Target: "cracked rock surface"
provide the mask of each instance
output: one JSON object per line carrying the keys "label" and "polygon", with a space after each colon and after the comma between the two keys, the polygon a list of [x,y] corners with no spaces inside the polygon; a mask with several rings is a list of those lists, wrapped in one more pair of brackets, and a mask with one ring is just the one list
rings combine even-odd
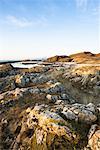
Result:
{"label": "cracked rock surface", "polygon": [[[28,69],[21,69],[13,68],[10,64],[6,64],[0,65],[0,150],[99,150],[100,148],[100,66],[95,66],[80,64],[73,63],[55,62],[41,62],[41,64],[35,67]],[[65,60],[70,58],[64,58]],[[58,57],[62,60],[63,58]]]}

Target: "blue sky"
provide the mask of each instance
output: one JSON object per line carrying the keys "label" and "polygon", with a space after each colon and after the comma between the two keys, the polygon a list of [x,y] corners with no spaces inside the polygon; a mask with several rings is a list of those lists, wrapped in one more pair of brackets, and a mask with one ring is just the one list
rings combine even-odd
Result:
{"label": "blue sky", "polygon": [[99,0],[0,0],[0,59],[14,59],[39,58],[51,56],[56,55],[61,55],[65,54],[67,55],[78,52],[83,51],[90,51],[96,53],[100,52],[100,43],[99,45],[100,37],[100,5]]}

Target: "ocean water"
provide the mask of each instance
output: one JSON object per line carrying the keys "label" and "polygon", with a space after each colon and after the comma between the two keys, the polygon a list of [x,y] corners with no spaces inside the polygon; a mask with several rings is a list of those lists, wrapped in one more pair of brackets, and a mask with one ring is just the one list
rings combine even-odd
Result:
{"label": "ocean water", "polygon": [[21,63],[23,62],[11,63],[11,65],[15,68],[30,68],[34,67],[39,66],[40,61],[33,61],[33,64],[27,64],[29,63],[25,64]]}
{"label": "ocean water", "polygon": [[11,65],[15,68],[31,68],[37,66],[39,65],[37,64],[32,64],[34,65],[30,64],[24,65],[25,64],[17,63],[12,63]]}

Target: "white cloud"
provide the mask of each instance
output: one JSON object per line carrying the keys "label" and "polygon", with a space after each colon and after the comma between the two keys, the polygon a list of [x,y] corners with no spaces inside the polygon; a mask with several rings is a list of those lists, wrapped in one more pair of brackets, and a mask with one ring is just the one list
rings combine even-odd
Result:
{"label": "white cloud", "polygon": [[32,22],[27,20],[26,18],[22,18],[20,19],[14,16],[9,15],[8,17],[7,15],[7,22],[12,24],[18,27],[27,27],[32,25]]}
{"label": "white cloud", "polygon": [[78,8],[82,8],[82,9],[86,10],[89,0],[75,0],[76,4]]}
{"label": "white cloud", "polygon": [[42,16],[39,18],[33,20],[35,21],[31,21],[25,18],[18,18],[14,16],[10,15],[6,17],[6,23],[7,23],[11,25],[15,25],[14,26],[22,28],[26,27],[37,26],[41,25],[42,26],[46,26],[47,24],[47,19],[43,16]]}

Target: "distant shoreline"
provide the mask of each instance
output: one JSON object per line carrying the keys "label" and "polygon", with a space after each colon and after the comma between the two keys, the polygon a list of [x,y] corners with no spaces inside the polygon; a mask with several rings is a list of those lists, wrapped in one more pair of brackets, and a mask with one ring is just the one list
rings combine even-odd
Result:
{"label": "distant shoreline", "polygon": [[5,64],[9,63],[7,64],[20,62],[31,61],[42,61],[44,59],[36,59],[30,60],[26,59],[28,60],[0,60],[0,64]]}
{"label": "distant shoreline", "polygon": [[21,60],[0,60],[0,64],[12,63],[21,62]]}

